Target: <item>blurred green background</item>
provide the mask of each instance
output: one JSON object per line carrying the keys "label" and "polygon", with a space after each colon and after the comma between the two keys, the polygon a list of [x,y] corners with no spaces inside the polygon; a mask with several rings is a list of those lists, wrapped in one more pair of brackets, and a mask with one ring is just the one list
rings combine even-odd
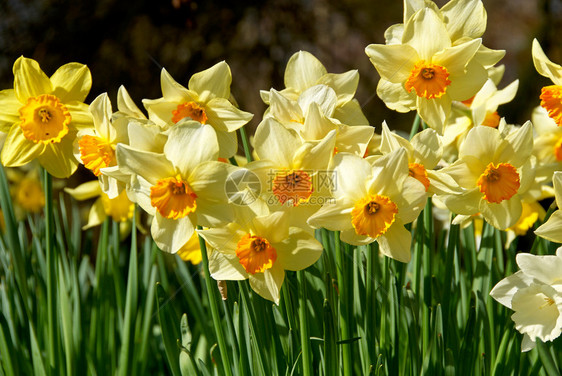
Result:
{"label": "blurred green background", "polygon": [[[226,60],[231,67],[233,75],[232,90],[242,109],[256,114],[250,125],[256,127],[265,108],[259,96],[259,89],[283,88],[283,74],[286,62],[293,53],[305,49],[318,57],[330,71],[336,73],[358,68],[361,76],[357,97],[368,119],[378,132],[382,121],[386,120],[391,128],[408,129],[415,114],[398,114],[387,109],[375,93],[379,76],[364,53],[364,48],[371,43],[384,43],[383,32],[388,26],[402,21],[402,1],[358,0],[199,1],[193,0],[141,0],[135,1],[113,0],[0,0],[0,88],[9,88],[13,86],[12,64],[19,55],[36,59],[47,74],[51,74],[62,64],[73,61],[87,64],[93,73],[93,86],[87,102],[106,91],[114,102],[119,85],[124,84],[140,107],[142,98],[157,98],[161,96],[159,77],[161,67],[165,67],[177,81],[185,85],[192,74],[207,68],[219,61]],[[499,113],[510,122],[521,124],[529,119],[531,109],[539,103],[540,87],[551,83],[535,72],[531,59],[531,40],[537,37],[552,60],[562,64],[562,0],[484,0],[488,15],[488,27],[483,39],[486,46],[496,49],[504,49],[508,52],[502,63],[506,65],[506,73],[500,87],[504,87],[516,78],[520,78],[520,89],[514,103],[500,107]],[[446,1],[436,1],[441,7]]]}

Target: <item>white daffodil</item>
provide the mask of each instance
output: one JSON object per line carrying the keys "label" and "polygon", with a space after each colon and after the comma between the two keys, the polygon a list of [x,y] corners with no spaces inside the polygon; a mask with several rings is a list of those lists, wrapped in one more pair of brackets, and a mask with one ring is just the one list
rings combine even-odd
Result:
{"label": "white daffodil", "polygon": [[334,195],[334,201],[326,204],[309,218],[308,222],[312,227],[319,228],[323,227],[333,231],[341,231],[341,240],[353,245],[362,245],[377,241],[383,254],[402,262],[408,262],[410,258],[411,233],[403,226],[417,218],[425,202],[426,194],[424,185],[409,175],[407,153],[403,147],[379,158],[371,164],[364,159],[353,154],[339,153],[334,157],[334,167],[337,185]]}
{"label": "white daffodil", "polygon": [[534,347],[537,337],[542,341],[551,341],[560,336],[562,329],[562,247],[557,250],[556,255],[540,256],[528,254],[520,254],[516,255],[516,261],[521,270],[512,275],[505,278],[496,284],[490,293],[493,298],[505,306],[515,311],[512,316],[516,329],[524,335],[522,343],[522,351],[529,351]]}

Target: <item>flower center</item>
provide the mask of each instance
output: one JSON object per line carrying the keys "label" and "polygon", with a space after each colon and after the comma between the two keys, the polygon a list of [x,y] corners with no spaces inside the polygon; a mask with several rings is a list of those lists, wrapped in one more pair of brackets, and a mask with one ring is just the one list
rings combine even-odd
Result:
{"label": "flower center", "polygon": [[351,212],[352,220],[352,224],[357,234],[362,235],[366,235],[370,237],[375,238],[385,233],[395,220],[395,217],[398,212],[398,207],[388,197],[380,195],[370,195],[362,199],[357,202]]}
{"label": "flower center", "polygon": [[541,309],[543,309],[542,308],[551,306],[556,302],[553,299],[547,296],[546,296],[542,299],[544,299],[545,303],[538,308]]}
{"label": "flower center", "polygon": [[264,272],[266,270],[272,267],[277,258],[276,250],[270,244],[267,239],[257,236],[246,234],[240,240],[235,251],[240,263],[248,273],[252,274]]}
{"label": "flower center", "polygon": [[208,119],[204,108],[200,106],[196,103],[192,101],[180,104],[179,104],[176,109],[172,111],[172,121],[174,124],[178,122],[182,119],[187,117],[199,122],[199,123],[204,124],[206,123]]}
{"label": "flower center", "polygon": [[116,198],[110,199],[106,194],[102,193],[101,197],[104,210],[106,215],[111,216],[115,222],[124,222],[132,218],[134,213],[134,204],[129,200],[125,190],[123,190]]}
{"label": "flower center", "polygon": [[196,201],[197,196],[188,184],[182,180],[180,175],[174,177],[159,179],[156,184],[151,187],[150,197],[152,206],[156,208],[163,217],[171,219],[179,219],[195,211],[197,206]]}
{"label": "flower center", "polygon": [[541,101],[540,105],[547,110],[550,117],[555,121],[558,126],[562,126],[562,85],[553,85],[542,88],[540,97]]}
{"label": "flower center", "polygon": [[425,187],[425,191],[427,192],[430,185],[430,180],[429,180],[427,172],[424,166],[420,164],[414,163],[410,163],[409,166],[409,176],[414,178],[421,182],[424,186]]}
{"label": "flower center", "polygon": [[101,138],[87,135],[81,137],[78,143],[82,161],[85,167],[89,169],[98,177],[101,173],[99,169],[116,165],[115,151],[110,143]]}
{"label": "flower center", "polygon": [[520,186],[520,177],[515,167],[508,163],[501,163],[496,166],[491,162],[487,167],[484,172],[479,178],[477,182],[480,192],[484,193],[484,199],[491,203],[499,203],[510,198],[515,194],[516,194]]}
{"label": "flower center", "polygon": [[497,112],[487,112],[485,118],[482,123],[481,125],[496,128],[498,127],[500,121],[500,117],[498,113]]}
{"label": "flower center", "polygon": [[278,172],[273,180],[273,192],[278,199],[279,203],[283,204],[288,201],[294,206],[298,206],[300,203],[308,201],[313,191],[312,180],[309,174],[302,170],[286,170]]}
{"label": "flower center", "polygon": [[35,143],[59,143],[64,136],[68,133],[68,125],[71,121],[71,116],[69,110],[59,100],[56,96],[44,94],[36,97],[30,97],[25,105],[19,109],[21,123],[20,124],[24,137],[29,140]]}
{"label": "flower center", "polygon": [[446,91],[447,86],[452,82],[448,79],[449,73],[445,67],[439,65],[427,63],[422,60],[415,64],[405,84],[405,88],[409,93],[414,89],[417,96],[429,99],[436,98],[440,98]]}
{"label": "flower center", "polygon": [[554,154],[557,161],[562,162],[562,136],[556,143],[554,147]]}
{"label": "flower center", "polygon": [[15,199],[18,204],[25,210],[29,212],[40,212],[43,208],[45,204],[45,199],[43,191],[41,185],[37,179],[27,178],[23,178],[17,186],[16,191]]}

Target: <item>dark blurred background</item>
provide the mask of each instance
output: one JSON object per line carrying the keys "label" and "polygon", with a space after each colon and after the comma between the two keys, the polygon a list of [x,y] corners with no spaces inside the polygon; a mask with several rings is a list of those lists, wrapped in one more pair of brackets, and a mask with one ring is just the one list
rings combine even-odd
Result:
{"label": "dark blurred background", "polygon": [[[73,61],[87,64],[92,71],[93,85],[87,103],[103,92],[108,92],[114,104],[118,87],[124,84],[139,107],[143,98],[157,98],[161,96],[159,79],[161,67],[165,67],[177,81],[186,86],[189,76],[225,59],[233,72],[232,91],[242,109],[256,114],[250,127],[258,125],[265,107],[259,96],[259,89],[283,88],[283,75],[286,62],[293,53],[299,50],[307,50],[320,59],[330,72],[338,73],[353,69],[359,69],[360,81],[357,96],[369,121],[380,131],[380,123],[386,119],[391,128],[409,129],[414,114],[399,114],[387,109],[375,93],[378,75],[364,53],[364,48],[371,43],[384,43],[383,31],[390,25],[402,22],[402,2],[373,0],[269,0],[263,1],[127,0],[0,0],[0,88],[11,88],[13,84],[12,65],[18,56],[23,55],[37,60],[49,76],[62,64]],[[500,88],[519,77],[520,87],[514,104],[504,105],[499,111],[509,122],[521,124],[529,118],[531,109],[539,103],[540,87],[551,83],[535,72],[531,58],[531,42],[534,37],[538,38],[549,57],[555,62],[562,63],[562,0],[484,0],[488,15],[488,26],[483,38],[488,47],[507,50],[507,54],[502,63],[506,65],[506,72]],[[446,2],[439,0],[437,4],[441,6]]]}

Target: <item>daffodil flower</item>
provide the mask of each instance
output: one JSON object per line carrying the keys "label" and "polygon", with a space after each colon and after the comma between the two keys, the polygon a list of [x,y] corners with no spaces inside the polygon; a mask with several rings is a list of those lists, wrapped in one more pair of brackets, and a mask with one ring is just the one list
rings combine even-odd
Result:
{"label": "daffodil flower", "polygon": [[10,185],[10,194],[14,203],[14,210],[17,218],[23,219],[27,213],[39,213],[44,209],[45,201],[45,197],[41,181],[39,177],[39,172],[36,164],[33,163],[22,168],[10,168],[6,169],[6,175]]}
{"label": "daffodil flower", "polygon": [[452,212],[464,215],[482,214],[486,220],[496,228],[505,229],[515,224],[521,215],[522,209],[521,202],[523,193],[530,188],[534,180],[533,159],[531,155],[533,144],[531,123],[527,122],[521,127],[505,136],[498,129],[484,126],[476,127],[470,130],[459,151],[459,160],[441,171],[450,174],[462,189],[461,193],[444,195],[440,198]]}
{"label": "daffodil flower", "polygon": [[275,208],[291,212],[291,223],[314,232],[306,223],[307,218],[326,201],[330,200],[333,186],[333,179],[328,167],[334,151],[335,131],[331,131],[320,141],[303,141],[295,131],[286,128],[273,118],[265,118],[255,131],[255,152],[260,160],[246,166],[258,175],[262,184],[262,199]]}
{"label": "daffodil flower", "polygon": [[379,86],[376,92],[389,108],[402,112],[407,112],[416,108],[423,120],[440,134],[443,134],[443,128],[451,110],[451,101],[461,101],[470,98],[482,87],[488,76],[484,67],[473,58],[481,45],[481,39],[471,39],[454,46],[445,25],[435,9],[428,7],[418,10],[405,24],[401,44],[378,45],[374,43],[366,47],[366,52],[382,79],[391,85]]}
{"label": "daffodil flower", "polygon": [[334,171],[337,178],[337,189],[333,192],[335,201],[326,204],[308,219],[308,224],[315,228],[324,228],[334,231],[341,231],[341,240],[353,245],[362,245],[377,241],[383,254],[402,262],[408,262],[410,258],[411,233],[403,226],[417,218],[425,202],[426,194],[424,185],[409,175],[407,153],[403,147],[375,160],[372,164],[355,154],[339,153],[334,156]]}
{"label": "daffodil flower", "polygon": [[386,122],[383,122],[382,129],[382,137],[380,151],[385,155],[403,147],[407,151],[409,175],[419,181],[423,184],[428,195],[443,193],[452,193],[456,192],[457,183],[448,175],[439,171],[434,170],[441,159],[443,152],[441,138],[435,130],[428,128],[414,135],[411,141],[405,139],[394,133],[390,132]]}
{"label": "daffodil flower", "polygon": [[154,216],[151,228],[152,237],[158,246],[166,252],[175,253],[189,241],[197,225],[209,227],[217,226],[229,221],[232,215],[230,207],[226,205],[227,201],[224,186],[227,176],[237,167],[217,161],[219,149],[216,133],[212,127],[189,120],[185,120],[175,125],[170,131],[162,154],[140,150],[119,143],[116,149],[118,166],[122,172],[131,176],[131,181],[127,188],[128,196],[149,214]]}
{"label": "daffodil flower", "polygon": [[76,63],[69,63],[59,68],[51,77],[47,77],[36,61],[22,56],[16,60],[13,67],[14,77],[14,89],[0,91],[0,131],[8,133],[1,154],[1,161],[4,166],[20,166],[36,159],[51,175],[61,178],[69,177],[76,170],[78,163],[73,155],[73,143],[79,129],[92,127],[92,118],[84,101],[91,87],[91,77],[89,69],[84,65]]}
{"label": "daffodil flower", "polygon": [[519,253],[516,257],[516,261],[521,270],[499,282],[490,293],[493,298],[503,305],[515,311],[511,317],[515,324],[515,328],[524,335],[522,343],[522,351],[528,351],[535,347],[537,337],[542,341],[551,341],[560,336],[562,328],[562,247],[557,250],[556,255],[539,256]]}
{"label": "daffodil flower", "polygon": [[548,58],[542,49],[538,41],[534,38],[532,46],[532,55],[534,64],[537,71],[540,74],[551,79],[554,85],[547,86],[542,88],[540,97],[541,101],[540,105],[547,110],[550,117],[555,121],[558,126],[562,126],[562,66],[554,63]]}
{"label": "daffodil flower", "polygon": [[554,211],[548,220],[542,225],[535,230],[535,234],[539,236],[554,242],[562,243],[562,210],[559,208],[562,208],[562,171],[558,171],[554,173],[553,179],[553,183],[555,194],[555,199],[558,209],[559,210]]}
{"label": "daffodil flower", "polygon": [[107,196],[101,189],[99,182],[96,179],[82,184],[75,188],[65,188],[65,191],[77,200],[81,201],[90,199],[97,198],[90,210],[87,224],[81,229],[85,230],[100,225],[105,221],[107,217],[111,217],[116,222],[121,223],[121,233],[126,233],[130,228],[130,221],[134,214],[134,203],[129,200],[125,190],[118,196],[112,199]]}
{"label": "daffodil flower", "polygon": [[498,90],[496,85],[492,79],[488,79],[484,85],[475,96],[462,102],[457,102],[453,105],[451,116],[444,130],[443,138],[444,152],[448,160],[455,159],[458,155],[458,150],[465,138],[469,130],[476,126],[482,125],[497,128],[501,119],[497,111],[500,105],[512,101],[516,94],[518,87],[518,80],[513,82],[503,89]]}
{"label": "daffodil flower", "polygon": [[[299,51],[291,56],[286,67],[284,77],[285,88],[277,93],[287,99],[293,101],[297,101],[304,92],[316,85],[325,85],[332,89],[336,97],[336,104],[331,115],[329,115],[343,123],[354,126],[357,125],[369,125],[368,121],[365,117],[358,102],[354,97],[359,81],[359,75],[357,70],[353,70],[339,74],[328,73],[323,64],[315,57],[311,53],[304,51]],[[261,98],[267,104],[271,104],[272,96],[275,90],[271,89],[270,91],[260,91]]]}
{"label": "daffodil flower", "polygon": [[240,280],[249,279],[250,285],[254,291],[264,298],[279,304],[281,286],[284,280],[285,270],[291,270],[296,271],[304,269],[316,262],[321,255],[323,247],[312,235],[300,228],[291,226],[287,212],[274,212],[270,214],[259,212],[252,215],[238,216],[237,221],[222,227],[197,231],[212,248],[209,260],[209,267],[212,277],[217,280]]}
{"label": "daffodil flower", "polygon": [[172,126],[184,118],[188,118],[203,124],[209,124],[215,129],[220,147],[219,157],[228,158],[234,155],[237,150],[237,137],[235,131],[250,121],[254,115],[237,109],[229,100],[230,96],[230,87],[232,79],[230,68],[227,63],[223,61],[204,71],[194,74],[189,81],[187,89],[175,81],[166,70],[162,69],[161,76],[162,98],[152,100],[144,99],[143,103],[147,110],[150,119],[159,125],[168,127]]}

